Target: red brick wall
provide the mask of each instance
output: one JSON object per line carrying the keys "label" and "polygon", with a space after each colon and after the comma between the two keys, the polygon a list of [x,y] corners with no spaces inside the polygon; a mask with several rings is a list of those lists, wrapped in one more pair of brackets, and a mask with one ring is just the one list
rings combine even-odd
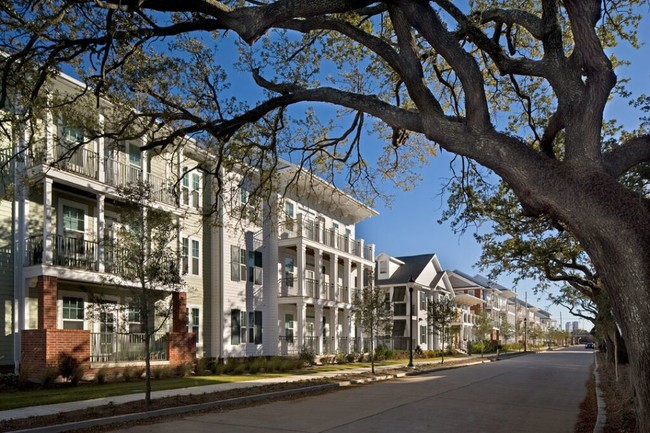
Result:
{"label": "red brick wall", "polygon": [[46,367],[58,368],[62,359],[69,356],[75,359],[77,363],[86,369],[90,369],[90,331],[84,330],[41,329],[37,330],[25,330],[21,332],[21,358],[22,366],[28,369],[30,378],[40,380]]}
{"label": "red brick wall", "polygon": [[196,338],[195,333],[183,332],[172,332],[168,334],[168,339],[169,343],[168,350],[168,358],[171,365],[178,365],[193,361],[196,357]]}
{"label": "red brick wall", "polygon": [[38,329],[56,329],[57,325],[57,299],[58,283],[56,277],[46,276],[39,276],[37,280],[36,287],[38,295]]}
{"label": "red brick wall", "polygon": [[172,295],[172,327],[174,333],[178,333],[187,332],[187,300],[186,302],[187,294],[184,292],[174,292]]}

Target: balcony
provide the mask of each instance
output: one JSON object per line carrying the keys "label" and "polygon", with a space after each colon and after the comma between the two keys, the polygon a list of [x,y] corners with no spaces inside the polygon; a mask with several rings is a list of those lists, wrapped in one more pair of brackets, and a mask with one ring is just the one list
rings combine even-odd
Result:
{"label": "balcony", "polygon": [[[88,241],[73,237],[67,237],[59,235],[51,235],[52,251],[52,264],[74,269],[80,269],[93,271],[97,270],[97,261],[98,243],[93,241]],[[45,245],[43,235],[35,235],[26,239],[25,252],[25,265],[30,266],[44,263],[44,257]]]}
{"label": "balcony", "polygon": [[[141,333],[126,334],[112,333],[91,333],[91,363],[123,362],[144,361],[146,352],[145,349],[145,334]],[[164,361],[168,360],[168,339],[167,334],[161,333],[150,336],[150,359],[153,361]]]}
{"label": "balcony", "polygon": [[[147,180],[151,187],[152,200],[171,205],[177,205],[177,198],[173,191],[173,186],[166,178],[150,173],[145,173],[140,167],[125,163],[110,157],[102,157],[94,151],[84,148],[68,150],[61,146],[56,146],[53,150],[53,166],[58,169],[98,181],[100,180],[100,158],[102,158],[104,179],[105,183],[111,186],[119,188]],[[30,156],[29,165],[31,166],[46,163],[45,150],[36,148]],[[0,155],[0,163],[1,163],[5,149]],[[8,154],[12,154],[9,149]]]}
{"label": "balcony", "polygon": [[317,280],[309,278],[305,278],[303,288],[305,293],[299,294],[298,278],[294,277],[287,277],[280,280],[279,285],[279,297],[303,297],[346,303],[350,302],[348,297],[350,289],[341,285],[334,285],[333,283],[321,282]]}
{"label": "balcony", "polygon": [[363,240],[356,240],[350,236],[338,233],[336,230],[325,228],[323,224],[317,221],[302,218],[299,214],[297,219],[289,219],[282,223],[279,231],[280,239],[296,239],[301,238],[316,242],[333,249],[359,257],[367,260],[374,261],[374,245],[368,245],[364,246]]}
{"label": "balcony", "polygon": [[[52,265],[81,270],[98,271],[99,243],[95,241],[89,241],[73,237],[58,235],[51,235]],[[130,258],[126,250],[110,243],[105,243],[103,247],[102,260],[106,273],[117,275],[129,280],[137,279],[132,267],[129,263]],[[34,235],[26,239],[25,250],[26,255],[24,265],[28,266],[44,264],[44,253],[46,246],[42,235]]]}

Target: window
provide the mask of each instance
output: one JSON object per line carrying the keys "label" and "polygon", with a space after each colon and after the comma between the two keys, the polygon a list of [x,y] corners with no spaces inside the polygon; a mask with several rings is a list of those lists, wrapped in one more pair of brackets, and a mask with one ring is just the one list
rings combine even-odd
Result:
{"label": "window", "polygon": [[427,344],[427,327],[424,325],[420,325],[420,329],[419,344]]}
{"label": "window", "polygon": [[75,232],[83,234],[85,230],[84,211],[80,209],[64,205],[63,206],[63,227],[66,232]]}
{"label": "window", "polygon": [[189,239],[187,238],[182,238],[182,250],[181,254],[182,258],[182,274],[184,275],[188,273],[189,269]]}
{"label": "window", "polygon": [[142,156],[140,148],[136,144],[130,143],[128,146],[128,152],[129,164],[138,168],[142,168]]}
{"label": "window", "polygon": [[402,286],[393,288],[393,295],[392,299],[393,303],[393,314],[397,316],[404,316],[407,314],[406,307],[405,292],[406,294],[406,287]]}
{"label": "window", "polygon": [[285,340],[288,342],[292,343],[294,340],[294,326],[293,315],[291,314],[285,314]]}
{"label": "window", "polygon": [[62,300],[62,305],[63,329],[84,329],[84,302],[82,298],[64,296]]}
{"label": "window", "polygon": [[294,283],[294,261],[292,257],[285,257],[284,264],[284,274],[285,282],[287,287],[293,287]]}
{"label": "window", "polygon": [[393,324],[392,335],[393,336],[399,337],[403,337],[405,334],[406,324],[406,320],[394,320]]}
{"label": "window", "polygon": [[127,313],[128,321],[128,329],[130,333],[144,333],[143,325],[141,319],[141,313],[139,308],[135,305],[132,304],[128,306],[128,315]]}
{"label": "window", "polygon": [[64,126],[62,132],[61,141],[59,145],[57,159],[63,158],[67,160],[68,163],[80,166],[84,165],[83,145],[84,139],[84,135],[80,129]]}
{"label": "window", "polygon": [[423,291],[421,291],[419,292],[420,310],[426,310],[427,308],[427,293]]}
{"label": "window", "polygon": [[192,246],[192,274],[195,275],[199,275],[199,241],[195,240],[191,240]]}
{"label": "window", "polygon": [[192,180],[191,187],[191,194],[192,206],[196,208],[201,208],[200,197],[200,177],[199,173],[192,173],[191,176]]}
{"label": "window", "polygon": [[294,205],[293,203],[289,201],[285,201],[284,205],[284,209],[285,215],[289,218],[294,218]]}
{"label": "window", "polygon": [[199,344],[200,340],[200,317],[199,312],[200,312],[199,308],[187,308],[188,326],[188,332],[195,333],[196,343]]}
{"label": "window", "polygon": [[231,312],[231,345],[239,345],[241,342],[241,331],[242,327],[241,318],[241,310],[237,309],[233,309]]}
{"label": "window", "polygon": [[79,255],[84,253],[85,215],[84,210],[63,204],[62,207],[62,219],[63,237],[57,239],[57,244],[56,248],[57,254],[61,256],[57,259],[66,258],[75,258]]}
{"label": "window", "polygon": [[387,274],[388,272],[388,261],[386,260],[381,260],[379,263],[379,270],[380,274]]}
{"label": "window", "polygon": [[247,263],[247,254],[245,249],[241,249],[239,246],[233,245],[231,247],[231,281],[246,281],[248,276]]}
{"label": "window", "polygon": [[189,181],[190,183],[189,177],[187,173],[188,169],[187,167],[183,167],[182,181],[181,188],[181,204],[184,205],[189,206],[190,199],[189,190]]}
{"label": "window", "polygon": [[253,340],[252,342],[256,344],[262,344],[262,312],[260,311],[254,311],[254,321],[253,325],[254,329],[253,336]]}
{"label": "window", "polygon": [[253,283],[257,285],[263,284],[263,278],[262,255],[262,251],[255,251],[253,257],[252,269],[253,271]]}

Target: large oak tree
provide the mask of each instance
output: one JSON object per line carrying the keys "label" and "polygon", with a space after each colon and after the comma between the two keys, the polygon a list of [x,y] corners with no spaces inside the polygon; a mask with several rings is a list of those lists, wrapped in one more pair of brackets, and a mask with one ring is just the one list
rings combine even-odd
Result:
{"label": "large oak tree", "polygon": [[[605,106],[617,88],[616,60],[605,52],[624,38],[635,45],[634,27],[638,24],[634,1],[613,2],[588,0],[542,1],[425,1],[281,0],[277,1],[153,0],[24,1],[2,2],[0,47],[6,52],[0,83],[0,104],[12,107],[16,116],[29,116],[46,79],[56,68],[74,68],[96,93],[136,105],[138,117],[151,116],[175,131],[170,135],[161,127],[146,146],[169,146],[183,135],[197,135],[214,154],[217,168],[231,160],[245,161],[262,170],[272,169],[278,156],[287,156],[327,175],[346,168],[348,188],[357,193],[364,182],[372,188],[377,180],[410,181],[410,166],[431,156],[435,145],[489,168],[507,183],[528,215],[545,215],[570,231],[587,253],[603,283],[628,346],[636,391],[639,430],[650,431],[650,209],[647,194],[630,189],[621,180],[626,173],[650,161],[650,135],[643,131],[620,133],[608,147],[602,145]],[[250,75],[250,83],[239,87],[231,81],[233,69],[222,67],[230,53],[222,47],[233,40],[239,43],[239,59],[233,66],[237,80]],[[367,152],[378,153],[361,139],[370,122],[375,135],[386,140],[377,161],[364,159]],[[342,107],[326,118],[303,103],[325,103]],[[246,101],[252,82],[264,91]],[[10,101],[16,94],[26,96],[22,102]]]}

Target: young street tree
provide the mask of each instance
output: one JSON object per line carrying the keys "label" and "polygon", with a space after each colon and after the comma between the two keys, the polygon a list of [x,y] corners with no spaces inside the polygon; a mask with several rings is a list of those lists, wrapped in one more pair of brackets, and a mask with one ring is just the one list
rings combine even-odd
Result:
{"label": "young street tree", "polygon": [[111,317],[112,324],[116,326],[114,333],[130,336],[129,341],[142,346],[145,363],[145,400],[148,406],[151,401],[151,362],[152,344],[157,335],[166,325],[172,316],[172,293],[177,292],[183,288],[178,264],[180,255],[176,247],[178,228],[176,217],[169,213],[149,206],[153,202],[151,186],[146,182],[139,182],[122,189],[116,207],[119,219],[116,223],[117,227],[112,236],[106,236],[104,242],[106,265],[117,278],[109,278],[105,283],[112,286],[117,285],[127,288],[129,301],[127,309],[102,299],[97,299],[92,314],[98,316]]}
{"label": "young street tree", "polygon": [[361,291],[355,292],[353,303],[355,318],[361,326],[364,332],[369,338],[369,345],[371,365],[371,372],[375,375],[375,353],[374,342],[377,336],[384,335],[390,335],[393,322],[393,316],[390,303],[386,298],[386,291],[374,285],[374,276],[370,273],[367,284]]}
{"label": "young street tree", "polygon": [[481,345],[481,358],[484,354],[484,349],[487,343],[493,329],[494,325],[493,321],[489,315],[486,311],[481,311],[474,326],[475,334],[479,337]]}
{"label": "young street tree", "polygon": [[503,339],[504,343],[507,343],[508,340],[515,335],[515,326],[508,321],[507,314],[504,312],[499,315],[499,327],[500,335]]}
{"label": "young street tree", "polygon": [[445,346],[449,337],[448,334],[451,323],[457,319],[458,315],[458,311],[455,302],[450,298],[445,297],[441,299],[430,301],[427,305],[427,322],[429,329],[435,331],[440,337],[442,344],[442,348],[441,352],[442,356],[441,363],[444,363]]}
{"label": "young street tree", "polygon": [[[614,72],[623,63],[609,53],[622,40],[638,47],[639,1],[547,0],[522,4],[509,0],[472,2],[469,7],[445,0],[429,1],[280,0],[267,2],[149,1],[4,1],[0,9],[0,49],[5,52],[0,83],[0,108],[11,106],[21,118],[30,117],[31,101],[40,102],[46,75],[59,68],[77,67],[81,79],[92,84],[95,93],[111,95],[118,102],[136,104],[137,116],[150,116],[175,127],[148,143],[146,147],[169,146],[181,135],[199,135],[215,153],[218,166],[233,158],[263,169],[272,168],[280,155],[294,158],[332,180],[337,169],[347,167],[348,189],[359,194],[363,180],[376,192],[378,179],[409,185],[417,165],[435,153],[436,146],[487,167],[509,185],[526,215],[545,215],[577,239],[598,273],[628,347],[640,430],[650,431],[650,302],[637,302],[648,298],[650,287],[650,204],[646,194],[631,189],[620,179],[650,161],[650,136],[645,128],[618,132],[604,145],[605,108],[612,96],[630,98],[640,110],[650,110],[648,96],[629,94]],[[372,131],[387,143],[377,162],[365,161],[362,140],[369,116],[378,119]],[[240,44],[240,59],[233,69],[239,83],[231,82],[225,56],[215,52],[234,40]],[[304,105],[291,110],[293,104],[317,102],[341,106],[332,124]],[[249,88],[252,82],[264,90],[247,101],[230,89]],[[17,87],[25,101],[7,103]],[[242,70],[250,71],[250,82],[242,83]]]}

